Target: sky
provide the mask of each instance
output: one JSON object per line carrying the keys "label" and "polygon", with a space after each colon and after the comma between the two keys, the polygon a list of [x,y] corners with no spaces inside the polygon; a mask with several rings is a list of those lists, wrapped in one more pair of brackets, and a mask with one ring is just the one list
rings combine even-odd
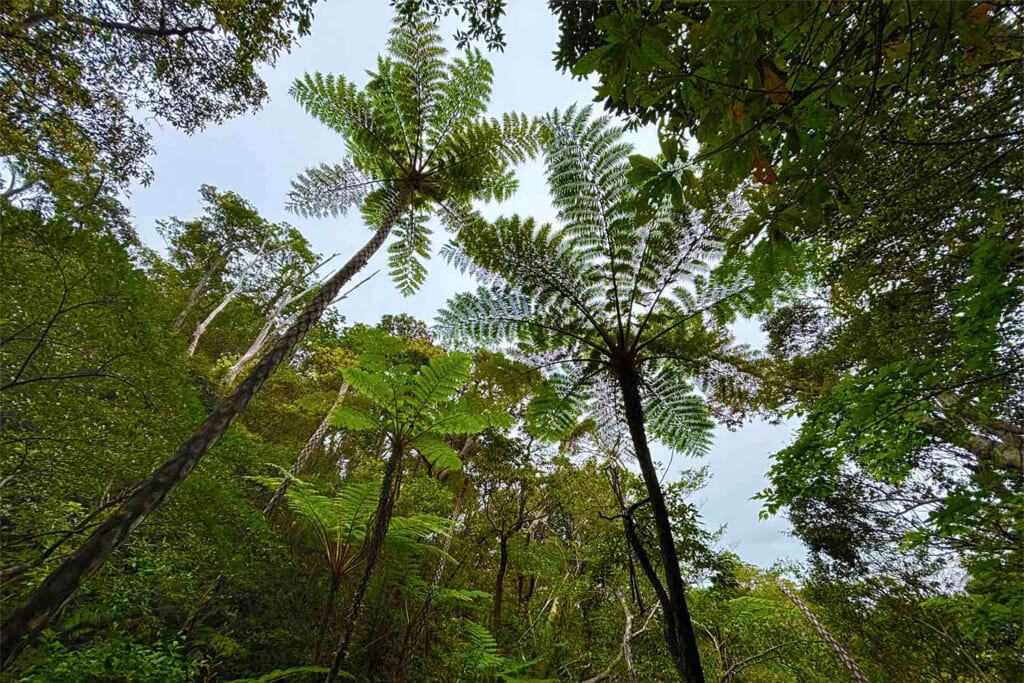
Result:
{"label": "sky", "polygon": [[[263,73],[271,99],[259,111],[188,136],[170,127],[149,122],[156,154],[149,160],[156,178],[148,186],[133,188],[129,201],[140,236],[153,247],[163,246],[155,230],[156,221],[172,216],[187,219],[201,214],[198,190],[203,183],[239,193],[256,207],[264,218],[275,222],[286,221],[299,228],[317,251],[346,259],[370,237],[356,210],[339,219],[313,220],[287,213],[284,207],[291,180],[309,166],[340,162],[345,152],[341,138],[306,114],[287,94],[292,81],[307,72],[340,73],[362,85],[378,54],[384,51],[393,11],[385,0],[334,0],[317,4],[311,34]],[[766,486],[771,453],[787,445],[793,436],[792,424],[773,425],[756,420],[733,432],[719,428],[710,454],[699,460],[670,456],[665,449],[654,447],[654,457],[670,467],[668,481],[679,467],[710,466],[711,483],[694,498],[708,527],[728,526],[722,543],[750,563],[765,567],[781,559],[801,560],[805,554],[799,542],[786,534],[788,523],[780,517],[759,521],[760,503],[750,498]],[[504,52],[488,54],[494,68],[494,83],[489,114],[516,111],[533,116],[594,99],[591,85],[556,71],[551,59],[557,40],[557,23],[542,0],[516,0],[510,3],[502,23],[508,43]],[[430,260],[428,281],[417,294],[403,298],[387,279],[385,248],[372,259],[365,274],[381,269],[380,273],[337,307],[349,322],[377,323],[383,314],[407,313],[429,322],[452,295],[477,286],[438,258]],[[556,223],[539,161],[518,167],[519,191],[504,204],[479,207],[488,218],[515,213]],[[628,135],[638,152],[653,155],[659,146],[653,127]],[[760,346],[762,338],[755,321],[742,321],[735,330],[738,341]],[[445,21],[441,29],[452,51],[455,24]],[[435,250],[445,238],[437,227]]]}

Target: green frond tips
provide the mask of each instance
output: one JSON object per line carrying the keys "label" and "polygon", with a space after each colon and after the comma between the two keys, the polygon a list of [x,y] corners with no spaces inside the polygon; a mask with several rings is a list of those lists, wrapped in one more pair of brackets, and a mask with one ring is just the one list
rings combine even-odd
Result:
{"label": "green frond tips", "polygon": [[402,295],[408,296],[416,292],[426,279],[426,268],[423,262],[430,258],[430,236],[432,232],[427,226],[427,216],[422,214],[411,214],[397,224],[392,234],[397,238],[388,247],[390,274]]}
{"label": "green frond tips", "polygon": [[495,345],[516,340],[527,335],[534,312],[532,303],[528,298],[517,293],[506,293],[493,288],[479,288],[475,294],[466,293],[458,295],[438,315],[436,329],[443,339],[473,338],[486,344]]}
{"label": "green frond tips", "polygon": [[326,164],[309,168],[291,183],[292,188],[287,197],[286,209],[304,217],[324,218],[345,215],[350,207],[359,205],[373,188],[376,182],[358,169],[350,157],[346,157],[341,164],[330,165]]}
{"label": "green frond tips", "polygon": [[462,463],[455,450],[441,439],[428,435],[424,435],[415,439],[410,445],[424,457],[431,466],[438,470],[445,469],[456,471],[461,471]]}
{"label": "green frond tips", "polygon": [[573,367],[551,375],[529,403],[526,413],[526,430],[530,435],[543,439],[556,442],[563,440],[577,428],[579,418],[585,414],[592,387],[587,378],[580,369]]}
{"label": "green frond tips", "polygon": [[370,404],[342,405],[332,414],[332,423],[351,431],[378,430],[418,452],[433,465],[449,469],[462,469],[457,454],[442,440],[444,436],[474,434],[488,428],[509,427],[510,418],[465,397],[457,398],[471,376],[473,358],[469,354],[453,352],[431,358],[426,364],[416,367],[388,362],[386,350],[381,346],[374,346],[363,353],[360,366],[344,370],[344,375],[354,393],[362,396]]}
{"label": "green frond tips", "polygon": [[521,678],[521,672],[539,663],[542,659],[538,658],[529,660],[501,655],[495,637],[486,627],[474,621],[465,618],[461,620],[463,636],[469,646],[463,654],[463,658],[469,667],[486,676],[497,676],[510,683],[553,683],[558,679]]}
{"label": "green frond tips", "polygon": [[706,404],[685,380],[679,369],[666,364],[653,376],[644,378],[643,387],[644,409],[648,427],[653,435],[674,450],[690,455],[705,455],[710,446],[714,424]]}
{"label": "green frond tips", "polygon": [[[261,676],[254,678],[235,679],[227,683],[274,683],[305,674],[324,674],[330,671],[330,667],[316,666],[299,666],[286,669],[275,670]],[[353,680],[356,678],[351,674],[344,671],[338,671],[338,674],[345,679]]]}
{"label": "green frond tips", "polygon": [[404,182],[414,188],[408,202],[409,218],[396,227],[390,248],[390,273],[402,294],[412,294],[424,283],[430,250],[428,218],[439,210],[443,218],[449,218],[443,205],[468,207],[473,200],[500,201],[508,199],[517,187],[512,167],[537,153],[540,122],[522,114],[506,114],[499,118],[485,118],[493,77],[492,66],[476,49],[448,62],[438,27],[421,16],[393,25],[386,57],[380,57],[368,83],[362,89],[339,75],[307,74],[292,85],[291,94],[308,113],[344,137],[350,158],[340,165],[323,165],[307,170],[294,181],[289,197],[289,209],[307,217],[336,217],[360,201],[367,224],[378,228],[386,217],[394,217],[392,199]]}

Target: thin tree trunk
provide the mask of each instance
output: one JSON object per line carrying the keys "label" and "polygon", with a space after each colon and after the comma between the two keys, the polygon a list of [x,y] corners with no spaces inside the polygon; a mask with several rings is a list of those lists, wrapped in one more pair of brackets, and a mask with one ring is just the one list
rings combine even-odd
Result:
{"label": "thin tree trunk", "polygon": [[363,575],[345,619],[345,629],[342,643],[336,655],[332,666],[325,683],[332,683],[347,660],[349,646],[357,624],[366,590],[381,552],[389,526],[397,495],[395,488],[396,472],[401,465],[401,461],[404,451],[404,445],[396,438],[392,445],[392,450],[386,467],[381,489],[381,494],[369,543],[363,549],[366,564]]}
{"label": "thin tree trunk", "polygon": [[319,660],[320,653],[323,637],[325,633],[333,611],[334,602],[340,585],[340,577],[332,577],[331,582],[331,587],[328,600],[318,630],[312,654],[312,662],[315,666]]}
{"label": "thin tree trunk", "polygon": [[270,251],[266,251],[257,255],[249,264],[240,276],[237,282],[221,302],[196,328],[191,337],[187,354],[191,357],[194,353],[200,339],[209,325],[242,290],[250,272],[256,265],[271,255],[283,249],[288,245],[282,245]]}
{"label": "thin tree trunk", "polygon": [[496,581],[492,619],[492,630],[496,633],[501,626],[502,622],[502,616],[504,585],[504,580],[507,569],[508,559],[507,537],[503,536],[499,538],[499,567],[496,577]]}
{"label": "thin tree trunk", "polygon": [[227,261],[227,255],[223,254],[215,257],[196,285],[190,292],[184,307],[177,317],[175,325],[175,330],[180,331],[184,328],[188,315],[197,302],[202,293],[204,292],[209,281],[217,271],[225,265]]}
{"label": "thin tree trunk", "polygon": [[780,589],[794,604],[809,622],[818,634],[829,646],[835,653],[856,683],[869,683],[867,678],[847,651],[841,645],[825,628],[805,604],[783,581],[779,580],[777,584]]}
{"label": "thin tree trunk", "polygon": [[[407,628],[402,647],[396,680],[404,680],[408,659],[412,649],[421,638],[437,587],[441,584],[444,570],[446,565],[446,556],[449,552],[455,536],[454,525],[452,531],[445,539],[442,546],[445,555],[440,557],[436,566],[431,585],[415,623],[410,623]],[[469,482],[469,475],[463,474],[460,492],[456,501],[452,517],[454,524],[458,523]],[[460,451],[460,459],[464,456],[472,444],[474,437],[470,435]]]}
{"label": "thin tree trunk", "polygon": [[269,342],[276,318],[280,311],[279,311],[276,305],[267,319],[266,323],[250,346],[228,370],[222,383],[228,387],[232,385],[237,377],[247,364],[257,356]]}
{"label": "thin tree trunk", "polygon": [[[307,441],[289,472],[292,475],[299,475],[312,455],[322,443],[330,427],[330,419],[334,411],[341,403],[349,387],[348,382],[344,381],[332,406],[322,420],[313,434]],[[264,513],[268,514],[284,496],[290,485],[291,479],[286,477],[275,491],[273,495],[264,508]]]}
{"label": "thin tree trunk", "polygon": [[125,541],[135,526],[160,506],[166,497],[187,477],[274,372],[292,353],[344,286],[380,248],[411,198],[412,186],[404,183],[390,212],[368,242],[321,289],[298,318],[235,390],[207,419],[179,449],[175,455],[152,474],[148,481],[139,486],[128,500],[87,539],[75,554],[68,558],[39,585],[28,598],[3,624],[0,634],[0,670],[10,666],[29,642],[52,621],[63,605],[79,588],[83,580],[101,567],[112,552]]}
{"label": "thin tree trunk", "polygon": [[704,683],[704,676],[701,668],[697,643],[687,607],[684,588],[667,508],[657,472],[653,464],[646,435],[643,410],[639,387],[639,378],[635,371],[628,369],[619,374],[618,379],[623,398],[626,418],[635,452],[652,506],[664,572],[668,605],[663,605],[666,634],[669,650],[681,679],[686,683]]}
{"label": "thin tree trunk", "polygon": [[[294,294],[292,285],[286,285],[275,299],[267,316],[266,323],[249,347],[231,367],[226,374],[223,384],[227,386],[232,385],[237,377],[249,362],[258,356],[266,346],[277,338],[277,332],[274,327],[278,325],[278,319],[288,307],[310,292],[322,286],[330,277],[321,280]],[[299,277],[298,286],[304,278],[310,275],[337,256],[334,254],[318,264],[312,269]],[[285,320],[277,329],[286,328],[294,321],[294,316]],[[337,300],[345,299],[354,289],[370,278],[366,278]]]}
{"label": "thin tree trunk", "polygon": [[613,672],[620,661],[625,660],[628,674],[630,678],[630,683],[637,683],[637,674],[632,659],[631,640],[645,632],[656,609],[648,614],[642,627],[634,633],[632,629],[633,618],[624,595],[616,591],[625,614],[625,625],[623,638],[619,653],[603,672],[591,678],[587,679],[582,683],[599,683],[616,679],[618,675]]}

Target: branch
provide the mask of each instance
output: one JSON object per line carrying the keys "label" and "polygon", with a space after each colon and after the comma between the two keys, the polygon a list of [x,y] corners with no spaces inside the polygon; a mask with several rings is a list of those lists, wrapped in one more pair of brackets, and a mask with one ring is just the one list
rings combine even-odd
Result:
{"label": "branch", "polygon": [[80,15],[67,15],[66,18],[71,22],[84,24],[98,28],[104,28],[116,30],[131,34],[150,37],[160,37],[183,36],[198,32],[205,33],[212,33],[215,28],[200,25],[194,26],[181,26],[168,28],[161,25],[160,27],[141,26],[115,21],[106,21]]}

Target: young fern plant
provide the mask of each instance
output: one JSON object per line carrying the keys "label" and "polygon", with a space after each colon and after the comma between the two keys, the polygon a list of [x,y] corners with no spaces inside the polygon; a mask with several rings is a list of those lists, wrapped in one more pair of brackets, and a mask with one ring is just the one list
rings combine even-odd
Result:
{"label": "young fern plant", "polygon": [[153,472],[133,494],[39,585],[19,608],[11,611],[0,629],[0,669],[10,666],[27,644],[56,617],[62,605],[76,592],[84,579],[99,569],[141,521],[153,512],[189,475],[278,368],[290,356],[341,291],[395,230],[400,238],[391,249],[392,274],[401,289],[408,294],[423,282],[425,271],[421,260],[429,251],[429,236],[424,217],[439,209],[451,221],[467,212],[471,201],[504,199],[516,188],[511,166],[534,152],[539,125],[520,113],[489,120],[482,117],[490,95],[491,67],[477,51],[447,63],[438,28],[422,18],[394,25],[388,45],[390,56],[378,59],[378,69],[362,90],[342,77],[313,75],[296,82],[291,92],[314,117],[343,135],[351,156],[340,165],[320,167],[299,177],[291,196],[291,208],[306,215],[337,215],[360,201],[373,236],[324,285],[237,387],[163,465]]}
{"label": "young fern plant", "polygon": [[550,191],[563,226],[560,230],[515,216],[500,219],[488,229],[479,220],[445,249],[448,258],[483,281],[477,292],[457,295],[439,315],[439,331],[450,338],[513,346],[549,374],[548,390],[534,400],[530,412],[531,425],[551,437],[565,437],[585,412],[609,443],[631,443],[645,483],[657,528],[665,585],[654,571],[647,574],[662,604],[669,650],[682,680],[693,683],[704,681],[665,500],[650,451],[650,436],[679,452],[696,456],[707,452],[713,423],[709,409],[729,405],[750,389],[743,370],[750,361],[748,351],[735,345],[724,324],[746,292],[741,288],[727,291],[709,287],[702,273],[717,247],[706,231],[682,211],[665,206],[655,211],[638,211],[629,177],[629,147],[606,117],[590,119],[590,109],[572,109],[546,117],[545,151]]}
{"label": "young fern plant", "polygon": [[346,369],[343,374],[352,391],[362,397],[363,401],[339,406],[332,415],[332,424],[350,431],[371,431],[382,435],[388,445],[388,453],[369,539],[363,546],[364,571],[345,621],[343,640],[335,658],[328,681],[336,674],[347,659],[349,646],[357,623],[366,589],[392,524],[406,524],[391,518],[401,484],[403,458],[408,455],[420,456],[435,474],[445,470],[461,471],[462,465],[457,452],[444,440],[448,436],[476,434],[488,428],[499,428],[512,424],[509,416],[462,390],[471,377],[472,357],[463,353],[451,353],[431,358],[425,365],[415,366],[399,361],[404,348],[399,340],[381,334],[375,343],[368,344],[359,366]]}
{"label": "young fern plant", "polygon": [[[333,612],[335,599],[343,578],[360,565],[365,557],[364,550],[369,524],[379,502],[380,484],[377,480],[348,484],[332,495],[319,494],[311,485],[291,476],[291,485],[283,496],[287,509],[303,521],[306,528],[311,532],[324,556],[330,576],[329,594],[314,643],[312,661],[318,662],[323,638]],[[393,519],[384,538],[383,547],[390,554],[398,556],[421,556],[429,554],[451,558],[441,547],[425,541],[451,533],[452,521],[432,515],[418,514]],[[279,489],[283,479],[274,477],[249,477],[274,491]]]}

